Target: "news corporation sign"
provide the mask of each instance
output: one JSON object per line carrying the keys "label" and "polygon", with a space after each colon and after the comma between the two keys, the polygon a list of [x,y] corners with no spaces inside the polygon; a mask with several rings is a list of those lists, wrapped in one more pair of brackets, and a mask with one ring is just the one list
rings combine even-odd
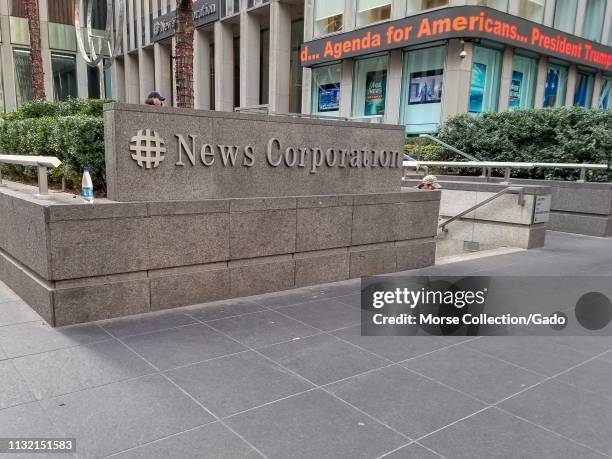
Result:
{"label": "news corporation sign", "polygon": [[[219,0],[197,0],[193,6],[194,26],[197,28],[214,22],[219,19]],[[172,11],[152,19],[151,30],[151,37],[152,41],[159,41],[171,37],[175,34],[176,11]]]}

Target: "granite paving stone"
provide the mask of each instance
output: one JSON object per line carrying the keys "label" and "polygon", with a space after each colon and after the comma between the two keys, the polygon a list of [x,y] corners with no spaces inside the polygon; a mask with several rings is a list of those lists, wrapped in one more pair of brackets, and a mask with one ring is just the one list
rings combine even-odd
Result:
{"label": "granite paving stone", "polygon": [[85,458],[101,457],[199,426],[214,421],[213,417],[162,375],[152,375],[81,391],[40,402],[48,414],[63,432],[68,432],[76,438],[79,445],[79,456]]}
{"label": "granite paving stone", "polygon": [[361,314],[360,310],[332,299],[323,300],[311,302],[280,308],[275,311],[284,314],[321,330],[328,331],[339,329],[360,323],[361,318]]}
{"label": "granite paving stone", "polygon": [[387,361],[365,350],[360,349],[335,337],[326,334],[322,334],[261,349],[261,353],[318,385],[323,385],[380,367],[388,364]]}
{"label": "granite paving stone", "polygon": [[116,341],[112,340],[93,344],[74,347],[21,357],[13,360],[14,365],[25,378],[37,399],[43,399],[65,394],[90,387],[98,386],[125,379],[133,378],[157,371],[128,348]]}
{"label": "granite paving stone", "polygon": [[415,374],[402,367],[396,365],[367,373],[327,386],[327,389],[349,403],[357,407],[411,438],[416,439],[476,412],[488,406],[470,397]]}
{"label": "granite paving stone", "polygon": [[243,436],[267,457],[271,459],[301,459],[374,458],[399,447],[407,442],[405,438],[362,413],[321,390],[315,390],[237,415],[226,420],[229,425]]}
{"label": "granite paving stone", "polygon": [[18,372],[13,364],[10,360],[0,361],[0,410],[6,408],[35,400],[24,379]]}
{"label": "granite paving stone", "polygon": [[556,377],[557,381],[563,382],[582,389],[593,392],[612,400],[612,361],[608,361],[602,358],[596,358]]}
{"label": "granite paving stone", "polygon": [[197,307],[189,308],[186,313],[198,320],[203,322],[241,315],[256,312],[260,312],[266,310],[265,307],[253,302],[239,299],[233,299],[231,300],[211,303],[203,305]]}
{"label": "granite paving stone", "polygon": [[230,339],[205,325],[197,324],[183,327],[129,337],[124,340],[127,345],[153,365],[162,370],[204,361],[213,358],[244,351],[245,347]]}
{"label": "granite paving stone", "polygon": [[167,375],[180,386],[218,416],[224,417],[310,389],[314,386],[290,373],[267,359],[253,352],[249,352],[217,359],[206,362],[169,371]]}
{"label": "granite paving stone", "polygon": [[24,302],[20,300],[15,301],[5,301],[7,302],[0,301],[0,327],[8,325],[12,325],[27,322],[40,321],[41,317],[35,312]]}
{"label": "granite paving stone", "polygon": [[172,311],[145,315],[135,316],[111,320],[99,323],[102,327],[115,337],[120,338],[162,330],[197,323],[194,319],[179,311]]}

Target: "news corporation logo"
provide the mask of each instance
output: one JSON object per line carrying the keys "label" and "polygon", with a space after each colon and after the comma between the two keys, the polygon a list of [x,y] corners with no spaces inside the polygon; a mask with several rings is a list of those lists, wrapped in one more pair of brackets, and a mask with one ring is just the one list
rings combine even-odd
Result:
{"label": "news corporation logo", "polygon": [[130,143],[131,156],[141,168],[150,169],[159,167],[164,160],[166,151],[164,138],[163,140],[156,131],[150,129],[138,130],[137,134],[131,138]]}

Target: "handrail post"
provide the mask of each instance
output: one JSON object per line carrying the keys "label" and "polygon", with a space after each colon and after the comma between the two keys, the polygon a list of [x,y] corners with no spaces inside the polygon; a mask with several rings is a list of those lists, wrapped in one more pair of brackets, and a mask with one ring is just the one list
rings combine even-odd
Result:
{"label": "handrail post", "polygon": [[580,177],[578,181],[580,183],[584,183],[586,180],[586,168],[584,164],[583,164],[580,169]]}
{"label": "handrail post", "polygon": [[2,164],[0,164],[0,165],[0,187],[2,187],[7,186],[3,184],[2,166]]}
{"label": "handrail post", "polygon": [[48,190],[47,167],[42,165],[37,165],[38,173],[38,185],[39,191],[38,196],[45,196],[49,195]]}
{"label": "handrail post", "polygon": [[511,169],[510,167],[506,167],[505,169],[504,176],[504,181],[500,184],[509,185],[510,183]]}

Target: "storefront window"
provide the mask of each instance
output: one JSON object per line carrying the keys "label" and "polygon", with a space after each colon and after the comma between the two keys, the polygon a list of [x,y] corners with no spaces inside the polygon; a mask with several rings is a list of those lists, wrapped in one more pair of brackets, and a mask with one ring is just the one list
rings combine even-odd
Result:
{"label": "storefront window", "polygon": [[[74,25],[74,21],[75,9],[74,11],[75,4],[74,0],[55,0],[48,2],[48,6],[49,22],[51,22],[63,24]],[[102,2],[94,2],[92,6],[98,3],[104,3]]]}
{"label": "storefront window", "polygon": [[532,21],[541,23],[543,20],[544,11],[545,7],[545,0],[519,0],[518,14],[519,16]]}
{"label": "storefront window", "polygon": [[601,41],[604,21],[606,10],[606,0],[587,0],[586,8],[582,30],[582,36],[590,40]]}
{"label": "storefront window", "polygon": [[499,98],[499,90],[501,77],[502,55],[501,51],[480,46],[474,46],[469,103],[469,113],[475,113],[492,112],[497,110]]}
{"label": "storefront window", "polygon": [[270,64],[269,60],[270,38],[270,29],[262,29],[260,32],[260,61],[259,84],[259,104],[269,104],[269,68]]}
{"label": "storefront window", "polygon": [[406,125],[407,133],[421,133],[434,131],[439,125],[441,114],[441,105],[443,90],[445,47],[440,47],[427,48],[404,53],[404,63],[402,89],[402,97],[400,118],[402,124]]}
{"label": "storefront window", "polygon": [[33,100],[33,93],[31,69],[31,60],[29,50],[24,50],[17,49],[13,50],[15,74],[15,84],[17,104],[19,106],[28,101]]}
{"label": "storefront window", "polygon": [[612,77],[608,78],[602,78],[602,84],[600,96],[599,101],[599,109],[612,109]]}
{"label": "storefront window", "polygon": [[343,29],[344,0],[315,0],[314,5],[314,36],[320,36],[340,31]]}
{"label": "storefront window", "polygon": [[414,14],[422,11],[445,6],[449,4],[448,0],[407,0],[407,14]]}
{"label": "storefront window", "polygon": [[508,8],[508,0],[469,0],[468,4],[472,5],[483,6],[487,6],[502,11],[507,12]]}
{"label": "storefront window", "polygon": [[554,64],[549,64],[547,70],[547,75],[545,85],[543,107],[561,107],[565,105],[565,100],[567,85],[568,70],[566,67]]}
{"label": "storefront window", "polygon": [[554,28],[561,30],[568,33],[572,33],[574,32],[576,17],[578,0],[556,0],[554,20]]}
{"label": "storefront window", "polygon": [[93,99],[100,99],[100,71],[99,67],[95,67],[87,66],[88,93],[88,98]]}
{"label": "storefront window", "polygon": [[592,104],[593,90],[594,83],[594,79],[593,75],[588,73],[579,71],[576,77],[576,83],[573,104],[581,107],[590,108]]}
{"label": "storefront window", "polygon": [[352,116],[358,118],[372,117],[374,119],[384,115],[386,99],[387,83],[388,55],[359,60],[355,62],[353,87]]}
{"label": "storefront window", "polygon": [[534,104],[535,89],[537,77],[537,63],[536,59],[514,54],[512,65],[512,75],[511,79],[508,105],[509,109],[520,109],[533,108]]}
{"label": "storefront window", "polygon": [[357,0],[357,26],[360,27],[373,23],[389,19],[391,14],[391,0]]}
{"label": "storefront window", "polygon": [[335,116],[339,116],[340,104],[341,74],[341,65],[339,64],[325,66],[312,69],[312,113],[320,115]]}
{"label": "storefront window", "polygon": [[55,100],[65,100],[70,97],[74,98],[78,97],[77,90],[76,63],[75,56],[67,55],[52,54],[51,59],[53,79],[53,83]]}

